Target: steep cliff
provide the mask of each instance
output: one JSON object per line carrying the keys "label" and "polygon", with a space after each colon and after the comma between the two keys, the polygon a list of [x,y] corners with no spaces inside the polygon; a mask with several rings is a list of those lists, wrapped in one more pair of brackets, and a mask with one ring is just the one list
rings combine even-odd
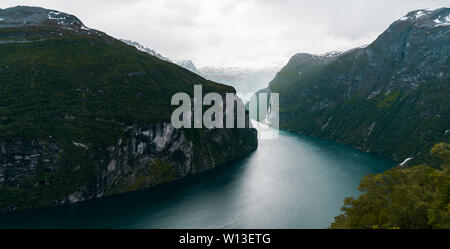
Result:
{"label": "steep cliff", "polygon": [[417,10],[396,21],[370,45],[345,52],[322,55],[296,54],[276,76],[265,91],[280,92],[280,127],[285,129],[332,140],[351,145],[360,149],[389,157],[400,162],[407,158],[417,157],[428,152],[435,143],[449,140],[450,110],[450,8],[443,8],[434,10]]}
{"label": "steep cliff", "polygon": [[251,128],[239,129],[175,129],[170,123],[170,115],[175,107],[170,105],[171,96],[177,92],[185,92],[193,96],[193,84],[201,84],[204,92],[236,92],[233,88],[206,80],[174,64],[159,59],[111,37],[102,32],[85,27],[78,18],[58,11],[32,7],[15,7],[0,11],[0,210],[15,210],[50,206],[81,201],[112,194],[145,188],[209,169],[250,153],[257,148],[256,130]]}

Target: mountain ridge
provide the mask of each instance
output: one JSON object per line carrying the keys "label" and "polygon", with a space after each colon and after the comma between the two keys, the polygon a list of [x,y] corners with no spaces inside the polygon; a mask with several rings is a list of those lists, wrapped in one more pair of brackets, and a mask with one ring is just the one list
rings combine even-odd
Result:
{"label": "mountain ridge", "polygon": [[449,76],[450,27],[446,22],[450,14],[450,8],[441,8],[434,10],[418,10],[410,12],[404,17],[395,21],[373,42],[367,46],[353,49],[332,57],[327,61],[313,55],[302,53],[294,55],[289,62],[270,83],[268,89],[262,91],[280,92],[280,128],[336,141],[353,146],[359,149],[391,158],[399,162],[411,157],[415,158],[427,153],[436,142],[448,140],[449,109]]}
{"label": "mountain ridge", "polygon": [[279,69],[278,67],[251,68],[239,67],[222,67],[206,66],[197,68],[193,61],[189,59],[174,61],[160,54],[154,50],[144,46],[135,41],[120,39],[122,41],[132,46],[141,51],[146,52],[161,59],[174,63],[200,76],[213,81],[229,85],[237,89],[244,94],[254,93],[265,85],[270,81]]}
{"label": "mountain ridge", "polygon": [[[248,154],[257,148],[256,130],[247,125],[245,129],[175,129],[171,124],[171,115],[175,107],[171,105],[172,94],[184,92],[193,96],[194,83],[202,85],[203,92],[234,93],[234,88],[207,80],[179,66],[143,52],[99,31],[85,30],[83,24],[58,12],[62,19],[52,19],[53,10],[28,7],[16,7],[0,11],[0,18],[8,19],[0,29],[0,211],[17,210],[68,204],[153,186],[207,170]],[[15,15],[21,23],[14,21]]]}

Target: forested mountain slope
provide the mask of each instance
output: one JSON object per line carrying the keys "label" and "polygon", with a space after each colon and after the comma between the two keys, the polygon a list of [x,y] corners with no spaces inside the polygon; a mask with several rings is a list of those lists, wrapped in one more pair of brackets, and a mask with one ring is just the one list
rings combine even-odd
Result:
{"label": "forested mountain slope", "polygon": [[341,53],[331,53],[323,55],[297,54],[289,62],[277,75],[265,91],[280,92],[280,128],[286,129],[348,144],[363,150],[392,158],[400,162],[407,158],[425,156],[435,143],[449,140],[450,110],[450,8],[443,8],[434,10],[417,10],[396,21],[370,45]]}
{"label": "forested mountain slope", "polygon": [[170,116],[175,107],[170,104],[172,95],[177,92],[185,92],[193,96],[193,84],[203,84],[203,92],[235,92],[233,88],[209,81],[183,68],[150,55],[98,31],[85,27],[79,19],[66,13],[34,7],[15,7],[0,11],[0,210],[13,210],[49,206],[80,201],[155,185],[209,169],[254,151],[257,146],[256,130],[252,129],[174,129],[170,123]]}

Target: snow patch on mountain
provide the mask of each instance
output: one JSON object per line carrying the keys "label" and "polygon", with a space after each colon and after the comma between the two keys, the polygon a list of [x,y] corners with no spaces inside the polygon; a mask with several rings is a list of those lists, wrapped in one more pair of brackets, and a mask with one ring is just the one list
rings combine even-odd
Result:
{"label": "snow patch on mountain", "polygon": [[432,21],[437,24],[434,26],[445,26],[450,25],[450,15],[446,15],[448,16],[438,18]]}
{"label": "snow patch on mountain", "polygon": [[412,20],[420,18],[428,14],[429,13],[433,12],[433,10],[425,9],[421,10],[417,10],[412,12],[410,12],[408,14],[398,20],[404,21],[407,20]]}
{"label": "snow patch on mountain", "polygon": [[424,11],[418,11],[415,16],[415,18],[419,18],[427,14],[424,13]]}
{"label": "snow patch on mountain", "polygon": [[252,94],[263,88],[267,87],[270,81],[274,78],[276,74],[280,69],[280,67],[270,67],[254,68],[232,67],[203,67],[199,69],[200,75],[210,80],[221,83],[233,86],[237,91],[245,95]]}
{"label": "snow patch on mountain", "polygon": [[436,9],[423,9],[410,12],[403,17],[398,20],[401,21],[406,21],[414,23],[417,26],[419,26],[431,28],[450,25],[450,16],[447,8],[440,8]]}
{"label": "snow patch on mountain", "polygon": [[[184,68],[209,80],[235,87],[237,91],[246,94],[253,93],[261,89],[266,87],[280,69],[280,67],[251,68],[233,67],[212,67],[208,66],[200,68],[197,68],[191,60],[179,60],[174,63]],[[134,41],[122,39],[119,39],[123,42],[134,47],[139,50],[147,53],[160,59],[170,62],[175,62],[163,56],[154,50],[146,47]],[[321,55],[316,55],[322,57],[325,59],[336,56],[343,52],[331,52]]]}
{"label": "snow patch on mountain", "polygon": [[88,28],[76,17],[72,15],[65,13],[53,10],[46,9],[38,7],[18,6],[10,8],[4,9],[0,9],[0,28],[22,27],[29,26],[45,26],[56,27],[77,32],[91,31],[91,30],[95,33],[100,34],[102,33]]}
{"label": "snow patch on mountain", "polygon": [[199,70],[197,68],[191,60],[180,60],[176,62],[176,64],[197,74],[200,74]]}
{"label": "snow patch on mountain", "polygon": [[149,54],[163,60],[171,62],[171,60],[163,56],[159,53],[154,50],[149,48],[142,45],[137,42],[129,40],[123,39],[118,39],[121,41],[129,45],[134,47],[138,50]]}

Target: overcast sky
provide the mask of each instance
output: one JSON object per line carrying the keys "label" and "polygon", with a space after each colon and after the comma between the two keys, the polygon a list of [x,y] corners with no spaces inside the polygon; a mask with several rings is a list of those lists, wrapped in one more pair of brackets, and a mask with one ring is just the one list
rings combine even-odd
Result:
{"label": "overcast sky", "polygon": [[73,14],[80,18],[86,26],[103,31],[114,37],[134,40],[172,59],[190,59],[198,66],[229,66],[262,67],[276,65],[283,66],[293,54],[300,52],[321,53],[337,50],[341,51],[370,43],[394,21],[412,10],[426,8],[449,7],[449,0],[289,0],[118,0],[38,0],[20,1],[0,0],[0,9],[20,5],[38,6]]}

